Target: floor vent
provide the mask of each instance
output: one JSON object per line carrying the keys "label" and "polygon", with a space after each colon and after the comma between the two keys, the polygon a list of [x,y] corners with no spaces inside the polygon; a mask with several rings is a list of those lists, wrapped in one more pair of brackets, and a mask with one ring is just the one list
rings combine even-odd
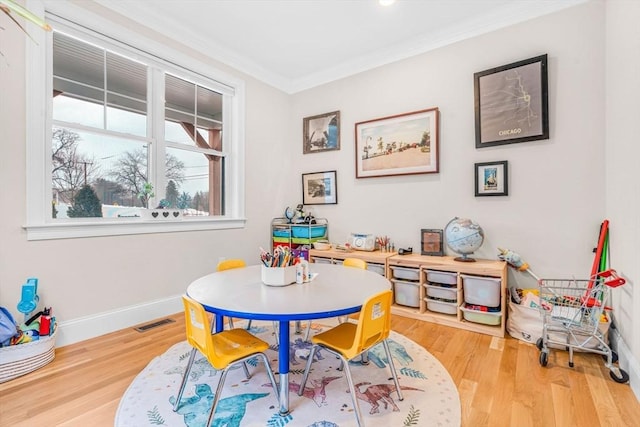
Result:
{"label": "floor vent", "polygon": [[151,329],[164,325],[164,324],[173,323],[176,321],[170,318],[166,318],[161,320],[144,325],[134,328],[136,331],[141,332],[145,332]]}

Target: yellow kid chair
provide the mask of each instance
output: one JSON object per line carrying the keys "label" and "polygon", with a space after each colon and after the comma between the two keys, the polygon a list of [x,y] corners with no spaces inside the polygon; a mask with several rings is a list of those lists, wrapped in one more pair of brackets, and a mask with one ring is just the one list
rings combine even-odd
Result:
{"label": "yellow kid chair", "polygon": [[[343,266],[348,267],[352,267],[356,268],[367,269],[367,262],[363,260],[355,258],[345,258],[343,261]],[[309,339],[311,328],[311,321],[309,321],[305,335],[305,341],[308,341]],[[345,316],[339,320],[341,323],[347,321],[348,317]]]}
{"label": "yellow kid chair", "polygon": [[361,259],[353,258],[345,258],[343,261],[343,266],[359,268],[363,269],[367,269],[367,262]]}
{"label": "yellow kid chair", "polygon": [[[223,271],[238,268],[242,268],[246,267],[245,261],[241,259],[226,259],[220,261],[217,266],[216,271]],[[230,329],[234,329],[233,320],[231,317],[228,317],[228,324]],[[251,325],[251,321],[250,319],[247,326],[247,330],[249,330]]]}
{"label": "yellow kid chair", "polygon": [[206,426],[210,426],[214,418],[215,411],[222,392],[228,369],[243,362],[247,379],[251,376],[244,362],[255,357],[262,359],[276,397],[276,403],[279,404],[279,397],[278,390],[274,375],[264,351],[270,347],[267,343],[243,329],[233,329],[211,334],[211,326],[205,310],[201,304],[187,296],[182,295],[185,312],[186,336],[189,343],[193,348],[180,387],[173,410],[177,411],[180,405],[180,401],[196,355],[197,350],[203,354],[212,366],[221,373]]}
{"label": "yellow kid chair", "polygon": [[315,354],[318,348],[322,348],[334,354],[340,358],[346,375],[359,427],[364,425],[348,363],[348,361],[367,351],[379,343],[383,344],[396,389],[399,400],[403,399],[397,375],[387,340],[390,332],[390,323],[392,294],[391,289],[370,297],[363,305],[357,323],[345,322],[338,325],[333,328],[312,337],[313,346],[309,355],[298,394],[302,396]]}
{"label": "yellow kid chair", "polygon": [[230,269],[247,267],[246,266],[246,264],[244,260],[240,259],[226,259],[220,261],[217,266],[217,271],[222,271]]}

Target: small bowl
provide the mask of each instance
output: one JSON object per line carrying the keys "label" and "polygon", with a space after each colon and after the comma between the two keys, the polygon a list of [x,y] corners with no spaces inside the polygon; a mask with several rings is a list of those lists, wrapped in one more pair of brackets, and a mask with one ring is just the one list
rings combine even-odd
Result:
{"label": "small bowl", "polygon": [[314,242],[313,245],[316,250],[327,250],[331,249],[331,244],[327,241],[316,241],[318,242]]}

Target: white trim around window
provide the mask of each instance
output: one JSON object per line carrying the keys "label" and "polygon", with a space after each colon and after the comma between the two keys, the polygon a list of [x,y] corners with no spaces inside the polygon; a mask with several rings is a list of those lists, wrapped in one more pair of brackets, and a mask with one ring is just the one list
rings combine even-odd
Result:
{"label": "white trim around window", "polygon": [[107,39],[111,36],[128,45],[171,64],[179,64],[183,68],[192,72],[195,79],[199,75],[218,82],[225,93],[233,95],[224,97],[226,115],[231,116],[223,136],[226,140],[225,147],[229,147],[228,156],[229,163],[225,169],[225,215],[219,216],[189,218],[179,221],[160,222],[141,219],[121,219],[94,221],[54,221],[46,214],[51,210],[50,189],[47,185],[51,172],[51,166],[47,159],[50,152],[51,118],[47,111],[51,111],[51,84],[46,77],[51,75],[51,52],[46,48],[50,34],[29,26],[29,32],[37,43],[26,43],[26,82],[27,118],[26,129],[27,215],[25,228],[28,240],[40,240],[203,230],[238,228],[245,227],[245,178],[244,152],[245,86],[244,81],[148,38],[144,37],[119,23],[110,21],[71,2],[27,0],[26,6],[37,15],[44,16],[46,7],[47,18],[54,26],[58,22],[82,31],[83,27],[89,28]]}

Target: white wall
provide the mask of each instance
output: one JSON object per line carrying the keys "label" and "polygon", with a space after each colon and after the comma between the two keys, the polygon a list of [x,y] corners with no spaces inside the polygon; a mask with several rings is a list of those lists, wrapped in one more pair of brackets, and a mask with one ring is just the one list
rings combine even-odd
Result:
{"label": "white wall", "polygon": [[619,346],[621,365],[629,367],[635,394],[640,396],[640,369],[637,363],[640,359],[640,316],[636,313],[640,303],[640,294],[633,291],[640,277],[640,261],[639,257],[640,237],[640,181],[638,177],[638,159],[640,155],[637,134],[637,121],[640,116],[640,107],[630,94],[640,93],[640,55],[640,26],[640,2],[615,0],[606,2],[606,15],[606,96],[606,214],[611,221],[611,241],[612,265],[629,281],[624,287],[614,293],[614,313],[618,329],[612,338],[625,337]]}

